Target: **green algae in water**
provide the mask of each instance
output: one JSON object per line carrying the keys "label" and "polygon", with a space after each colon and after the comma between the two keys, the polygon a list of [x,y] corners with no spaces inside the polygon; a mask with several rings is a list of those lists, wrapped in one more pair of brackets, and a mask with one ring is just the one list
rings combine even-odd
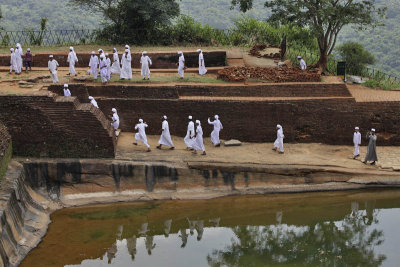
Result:
{"label": "green algae in water", "polygon": [[98,266],[171,266],[175,267],[220,266],[247,266],[251,267],[272,266],[397,266],[400,259],[400,232],[396,230],[400,222],[400,190],[395,190],[352,191],[347,192],[231,197],[210,200],[131,203],[74,208],[58,211],[52,215],[52,223],[47,234],[38,247],[32,251],[21,265],[22,267],[73,266],[87,267]]}

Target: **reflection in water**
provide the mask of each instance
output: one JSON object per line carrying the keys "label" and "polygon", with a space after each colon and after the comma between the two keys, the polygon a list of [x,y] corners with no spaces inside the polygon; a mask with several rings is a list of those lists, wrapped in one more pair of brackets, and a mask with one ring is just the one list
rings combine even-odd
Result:
{"label": "reflection in water", "polygon": [[[391,248],[400,246],[400,242],[392,232],[380,226],[390,223],[392,218],[400,223],[400,192],[394,206],[389,201],[391,209],[385,208],[374,199],[367,199],[325,203],[319,213],[315,215],[317,202],[296,206],[277,205],[276,208],[270,210],[262,208],[255,210],[249,216],[245,211],[247,207],[239,212],[234,211],[226,215],[208,208],[204,213],[173,216],[167,212],[162,217],[158,212],[156,218],[142,213],[137,219],[114,226],[114,239],[100,255],[73,263],[65,263],[57,265],[35,265],[35,261],[27,262],[25,266],[80,266],[84,267],[99,266],[151,266],[198,267],[208,265],[212,267],[223,266],[247,266],[251,267],[272,266],[361,266],[365,267],[390,266],[400,260],[398,253],[391,253]],[[388,248],[384,246],[385,239],[390,240],[392,247]]]}

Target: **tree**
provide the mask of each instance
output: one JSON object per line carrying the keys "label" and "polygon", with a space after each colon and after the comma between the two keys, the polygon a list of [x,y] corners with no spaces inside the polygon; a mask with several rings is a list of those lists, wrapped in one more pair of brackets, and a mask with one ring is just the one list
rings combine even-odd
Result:
{"label": "tree", "polygon": [[[319,48],[320,56],[317,65],[324,73],[327,69],[328,60],[336,44],[336,40],[339,33],[345,25],[352,24],[358,26],[359,30],[378,26],[385,14],[386,8],[377,8],[374,0],[297,0],[267,0],[264,6],[271,8],[272,14],[268,20],[274,23],[294,25],[302,27],[308,27],[314,34],[317,39]],[[232,6],[238,6],[244,12],[252,8],[253,0],[232,0]]]}
{"label": "tree", "polygon": [[376,59],[369,51],[364,48],[362,44],[355,42],[348,42],[338,47],[337,50],[342,60],[346,62],[346,66],[348,73],[357,75],[361,75],[365,69],[367,65],[375,64]]}
{"label": "tree", "polygon": [[99,33],[99,37],[108,41],[116,43],[122,43],[141,44],[150,41],[152,36],[158,28],[170,23],[172,18],[178,16],[180,12],[179,5],[176,0],[94,0],[69,0],[74,4],[87,7],[94,12],[101,12],[105,19],[104,27]]}

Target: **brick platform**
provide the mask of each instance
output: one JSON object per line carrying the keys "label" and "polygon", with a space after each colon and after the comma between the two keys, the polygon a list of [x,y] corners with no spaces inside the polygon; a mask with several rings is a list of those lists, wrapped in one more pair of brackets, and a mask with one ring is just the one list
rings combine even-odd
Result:
{"label": "brick platform", "polygon": [[81,104],[75,97],[71,98],[47,96],[0,96],[0,120],[4,122],[8,129],[12,137],[14,155],[21,156],[48,157],[88,157],[93,158],[110,157],[114,157],[115,151],[115,140],[112,129],[109,122],[101,111],[88,104]]}
{"label": "brick platform", "polygon": [[[178,61],[178,54],[169,52],[164,53],[160,52],[156,52],[148,54],[152,61],[152,69],[173,69],[177,68],[176,64]],[[209,52],[203,52],[207,68],[208,67],[220,67],[226,65],[226,51],[211,51]],[[50,53],[35,53],[33,59],[33,67],[47,67]],[[194,67],[198,67],[198,52],[185,52],[185,65],[190,68]],[[78,51],[77,56],[79,60],[75,67],[88,67],[90,59],[90,52],[86,53],[79,53]],[[61,67],[67,67],[68,65],[67,61],[68,52],[61,54],[56,52],[53,57],[57,60]],[[140,68],[140,61],[141,53],[132,53],[132,68]],[[9,66],[10,62],[10,55],[0,55],[0,66]],[[112,57],[112,52],[108,52]],[[122,55],[120,53],[120,61]]]}

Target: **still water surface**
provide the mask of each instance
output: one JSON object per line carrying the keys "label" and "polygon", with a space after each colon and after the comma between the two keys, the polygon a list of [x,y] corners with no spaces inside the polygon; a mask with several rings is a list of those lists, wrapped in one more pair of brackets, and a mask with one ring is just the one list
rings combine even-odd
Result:
{"label": "still water surface", "polygon": [[328,193],[286,194],[273,195],[230,197],[210,200],[190,201],[161,201],[90,206],[60,210],[52,215],[52,222],[46,235],[38,247],[31,252],[21,265],[23,267],[75,266],[86,267],[169,266],[173,267],[236,266],[250,267],[271,266],[400,266],[400,190],[371,190]]}

